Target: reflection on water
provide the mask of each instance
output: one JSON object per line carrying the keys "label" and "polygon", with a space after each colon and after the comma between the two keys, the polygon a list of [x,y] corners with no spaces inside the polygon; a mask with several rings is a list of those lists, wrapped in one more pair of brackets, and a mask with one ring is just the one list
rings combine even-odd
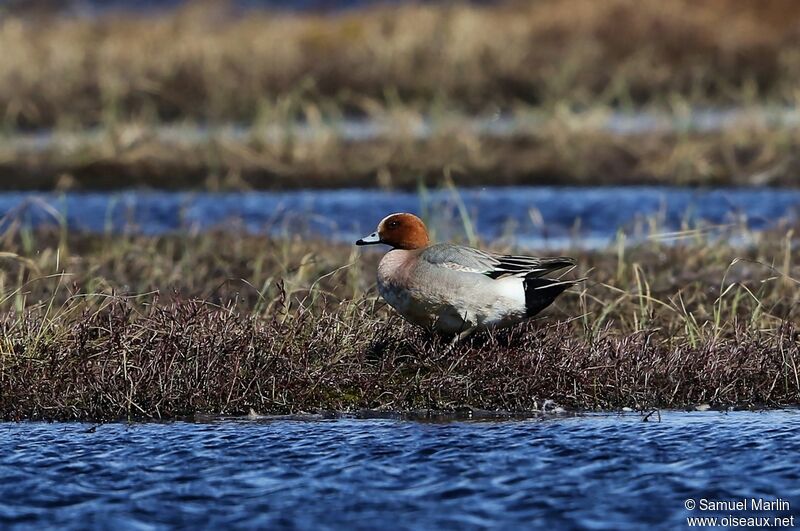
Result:
{"label": "reflection on water", "polygon": [[[380,529],[586,528],[605,529],[685,529],[687,516],[723,516],[727,514],[685,510],[685,499],[737,500],[756,498],[789,500],[790,509],[760,515],[781,516],[800,515],[799,411],[664,413],[661,422],[642,422],[640,415],[604,415],[497,422],[420,423],[389,419],[288,420],[124,425],[47,424],[43,423],[0,424],[0,527],[79,529],[223,528]],[[735,516],[759,516],[749,510]]]}
{"label": "reflection on water", "polygon": [[218,227],[278,235],[307,234],[339,241],[351,241],[373,230],[379,220],[390,212],[407,211],[419,213],[428,220],[439,240],[463,237],[465,229],[461,211],[467,213],[468,225],[485,241],[502,241],[529,248],[608,245],[622,231],[634,242],[653,234],[669,233],[691,227],[741,226],[756,231],[775,226],[779,221],[796,222],[800,217],[800,190],[764,189],[722,189],[706,190],[648,187],[561,188],[557,187],[509,187],[435,191],[424,194],[355,189],[233,193],[146,192],[41,194],[29,193],[0,193],[0,215],[5,216],[5,226],[13,219],[32,225],[66,222],[71,230],[96,231],[122,231],[155,234],[178,230],[200,231]]}

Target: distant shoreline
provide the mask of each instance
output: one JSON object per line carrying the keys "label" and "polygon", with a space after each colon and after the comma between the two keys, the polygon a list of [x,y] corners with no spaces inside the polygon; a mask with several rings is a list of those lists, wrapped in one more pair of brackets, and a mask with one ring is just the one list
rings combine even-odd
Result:
{"label": "distant shoreline", "polygon": [[410,111],[364,120],[274,120],[258,126],[199,124],[120,123],[88,130],[58,129],[35,134],[15,132],[0,135],[0,190],[110,190],[133,187],[204,190],[379,188],[413,189],[423,183],[433,186],[449,182],[461,186],[563,185],[570,186],[637,185],[714,187],[727,186],[799,186],[800,118],[794,108],[757,108],[705,110],[672,115],[655,111],[623,114],[600,108],[580,113],[533,111],[491,118],[454,114],[433,119]]}

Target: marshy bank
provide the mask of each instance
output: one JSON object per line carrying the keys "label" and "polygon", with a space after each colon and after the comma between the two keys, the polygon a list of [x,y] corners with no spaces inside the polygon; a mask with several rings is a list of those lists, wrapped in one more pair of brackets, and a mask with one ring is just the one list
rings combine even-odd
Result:
{"label": "marshy bank", "polygon": [[[237,11],[215,2],[122,16],[111,9],[85,18],[43,13],[3,13],[0,29],[1,188],[69,191],[42,199],[4,194],[0,246],[0,417],[62,419],[173,418],[198,414],[286,413],[317,410],[538,409],[548,399],[572,409],[781,405],[798,403],[798,269],[796,192],[780,190],[655,191],[669,198],[660,209],[651,190],[585,189],[564,199],[562,190],[459,190],[466,185],[561,184],[796,186],[800,140],[796,107],[800,42],[794,1],[707,0],[700,2],[542,0],[538,2],[438,3],[374,7],[333,13]],[[508,234],[532,235],[528,249],[575,255],[588,282],[562,299],[543,320],[511,330],[477,336],[444,357],[442,343],[401,322],[377,300],[372,287],[377,256],[340,243],[367,212],[373,224],[390,207],[421,211],[433,204],[389,190],[400,188],[449,200],[433,209],[461,222],[465,241],[520,247]],[[154,194],[137,203],[135,187],[204,191],[270,189],[283,194]],[[330,225],[310,188],[344,188],[326,197],[327,208],[350,216]],[[311,227],[304,236],[269,225],[294,219]],[[109,194],[75,193],[68,190],[123,189],[120,209]],[[697,109],[707,109],[719,127],[707,127]],[[59,227],[50,231],[38,223],[44,217]]]}
{"label": "marshy bank", "polygon": [[226,233],[157,236],[90,235],[14,229],[3,235],[0,310],[0,415],[7,419],[67,419],[172,418],[206,414],[288,413],[372,409],[393,411],[478,409],[520,411],[540,410],[547,399],[575,410],[664,407],[771,407],[800,403],[800,337],[797,331],[799,258],[793,231],[766,233],[749,249],[737,249],[724,242],[693,239],[676,246],[653,241],[633,247],[591,251],[563,249],[580,261],[574,274],[590,276],[583,287],[563,296],[545,318],[511,330],[477,336],[444,355],[445,343],[402,322],[375,297],[373,286],[377,253],[360,253],[352,247],[304,239],[279,240]]}

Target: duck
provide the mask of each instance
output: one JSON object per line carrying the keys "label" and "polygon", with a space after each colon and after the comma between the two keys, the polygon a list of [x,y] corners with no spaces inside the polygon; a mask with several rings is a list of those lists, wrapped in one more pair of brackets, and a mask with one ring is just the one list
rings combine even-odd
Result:
{"label": "duck", "polygon": [[392,248],[380,260],[377,270],[377,285],[380,296],[406,320],[427,330],[454,337],[458,342],[478,330],[511,326],[539,314],[567,289],[581,281],[544,278],[548,274],[576,266],[576,260],[569,257],[552,257],[544,258],[495,253],[451,243],[432,243],[426,226],[420,218],[410,213],[393,213],[382,219],[373,233],[356,241],[357,246],[384,244]]}

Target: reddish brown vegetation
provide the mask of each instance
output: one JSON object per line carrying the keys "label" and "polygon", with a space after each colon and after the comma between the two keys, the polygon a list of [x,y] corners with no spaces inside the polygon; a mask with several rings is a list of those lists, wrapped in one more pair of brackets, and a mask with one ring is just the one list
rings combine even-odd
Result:
{"label": "reddish brown vegetation", "polygon": [[[797,248],[783,247],[792,240],[766,236],[752,249],[736,251],[723,244],[700,241],[670,247],[652,243],[625,252],[576,252],[581,274],[590,273],[584,292],[565,293],[549,316],[518,328],[477,336],[445,354],[446,342],[407,325],[376,299],[371,290],[375,257],[368,254],[347,268],[349,248],[301,241],[285,242],[229,234],[191,237],[98,237],[70,235],[60,243],[41,233],[34,243],[28,238],[6,237],[4,247],[19,253],[18,259],[3,258],[0,333],[0,416],[9,419],[33,418],[62,419],[172,418],[200,414],[288,413],[372,409],[392,411],[479,409],[514,411],[540,410],[547,399],[571,409],[724,406],[753,407],[800,404],[800,336],[798,332]],[[46,277],[58,258],[69,276]],[[119,292],[142,293],[158,287],[166,294],[120,297]],[[173,288],[198,301],[168,294]],[[730,265],[735,256],[747,260]]]}

